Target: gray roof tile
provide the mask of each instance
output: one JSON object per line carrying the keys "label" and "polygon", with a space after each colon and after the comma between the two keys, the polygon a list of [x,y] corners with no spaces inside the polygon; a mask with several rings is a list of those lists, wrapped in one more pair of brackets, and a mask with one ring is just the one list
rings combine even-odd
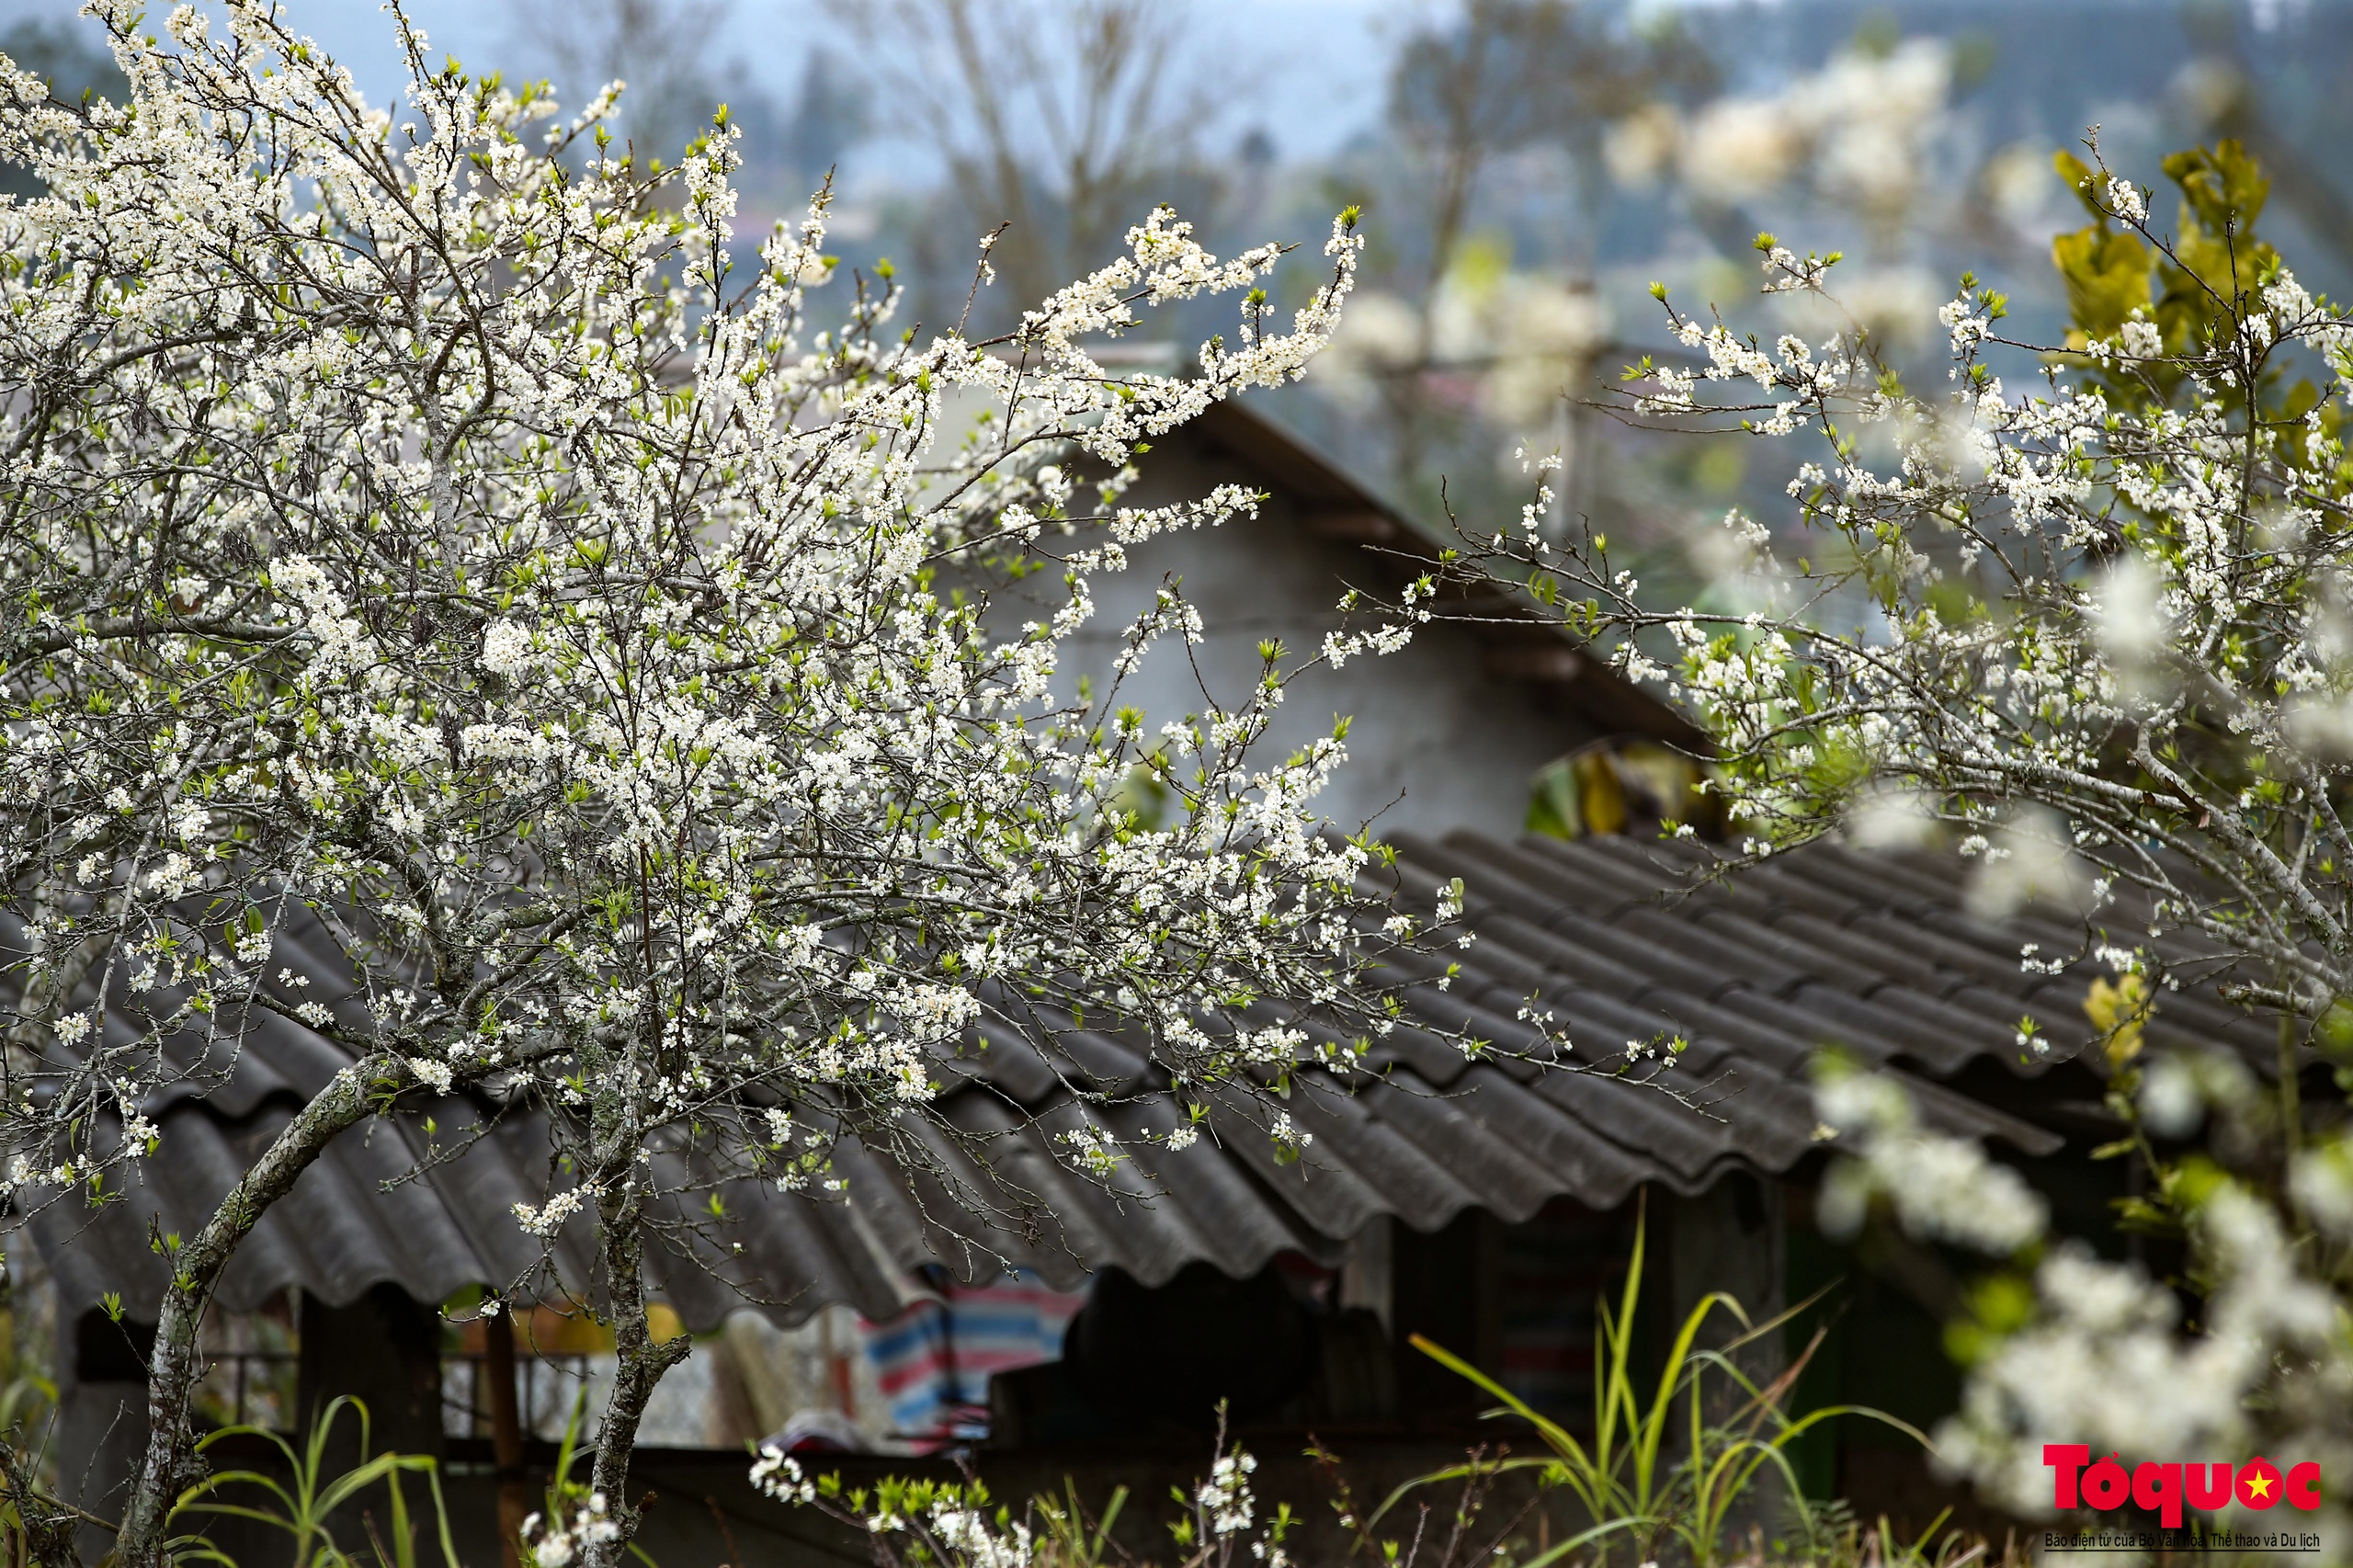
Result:
{"label": "gray roof tile", "polygon": [[[948,1130],[910,1119],[896,1152],[848,1144],[836,1156],[847,1194],[783,1193],[745,1176],[724,1183],[725,1224],[674,1228],[654,1266],[665,1293],[696,1329],[747,1301],[789,1323],[834,1300],[886,1316],[910,1299],[909,1268],[937,1261],[971,1278],[1025,1264],[1063,1286],[1113,1264],[1155,1282],[1197,1259],[1242,1274],[1292,1248],[1326,1259],[1378,1215],[1432,1229],[1471,1206],[1518,1220],[1557,1195],[1611,1208],[1644,1181],[1693,1191],[1733,1167],[1785,1172],[1814,1147],[1808,1065],[1816,1048],[1836,1043],[1908,1080],[1931,1123],[2047,1153],[2057,1136],[1934,1083],[1987,1057],[2025,1076],[2048,1072],[2091,1037],[2079,1007],[2088,964],[2052,978],[2018,971],[2020,933],[2059,957],[2081,948],[2081,936],[2047,918],[1992,927],[1963,910],[1961,867],[1813,846],[1722,881],[1694,882],[1714,864],[1700,845],[1453,836],[1399,840],[1395,882],[1423,901],[1460,876],[1474,940],[1449,990],[1430,983],[1446,960],[1392,954],[1422,1023],[1518,1046],[1532,1038],[1518,1011],[1532,996],[1569,1035],[1580,1064],[1620,1067],[1628,1042],[1682,1037],[1686,1048],[1649,1087],[1607,1073],[1552,1073],[1506,1057],[1473,1062],[1410,1017],[1343,1080],[1314,1067],[1298,1074],[1286,1108],[1313,1140],[1296,1163],[1276,1162],[1255,1109],[1229,1093],[1210,1096],[1209,1134],[1180,1153],[1159,1142],[1180,1124],[1178,1101],[1134,1046],[1108,1034],[1070,1030],[1045,1051],[995,1017],[940,1071]],[[463,1154],[401,1182],[426,1146],[423,1111],[348,1132],[267,1218],[229,1272],[223,1302],[245,1308],[292,1284],[340,1302],[385,1279],[435,1301],[466,1283],[511,1279],[536,1254],[511,1209],[544,1196],[548,1130],[534,1108],[453,1099],[429,1108],[446,1145],[491,1119]],[[241,1055],[153,1107],[165,1136],[142,1183],[102,1211],[55,1205],[31,1219],[71,1304],[120,1290],[133,1312],[152,1313],[163,1281],[148,1227],[189,1233],[290,1113],[346,1059],[323,1038],[276,1017],[256,1021]],[[2225,1039],[2258,1057],[2269,1026],[2201,999],[2165,997],[2150,1032],[2159,1041]],[[1106,1128],[1129,1146],[1129,1159],[1106,1180],[1075,1175],[1051,1157],[1049,1141],[1085,1124]],[[323,930],[292,932],[279,949],[313,983],[305,994],[341,1006],[349,989]],[[566,1277],[584,1286],[592,1277],[585,1227],[575,1222],[555,1244]],[[2021,1015],[2037,1017],[2057,1051],[2023,1062],[2014,1037]]]}

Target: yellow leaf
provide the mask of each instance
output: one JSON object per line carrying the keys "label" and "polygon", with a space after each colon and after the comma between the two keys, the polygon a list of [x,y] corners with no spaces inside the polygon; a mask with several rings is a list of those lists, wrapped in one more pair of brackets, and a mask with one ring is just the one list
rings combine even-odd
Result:
{"label": "yellow leaf", "polygon": [[2134,311],[2151,304],[2150,249],[2136,233],[2113,232],[2102,224],[2053,237],[2052,258],[2066,286],[2074,331],[2070,335],[2070,347],[2079,347],[2092,338],[2113,338]]}
{"label": "yellow leaf", "polygon": [[2094,170],[2063,148],[2053,154],[2053,166],[2059,176],[2096,219],[2105,221],[2105,214],[2100,209],[2097,199],[2104,191],[2108,177],[2103,173]]}
{"label": "yellow leaf", "polygon": [[2129,972],[2113,982],[2104,978],[2093,982],[2081,1006],[2099,1034],[2111,1066],[2120,1068],[2142,1051],[2143,1024],[2154,1010],[2154,1002],[2143,975]]}
{"label": "yellow leaf", "polygon": [[2270,181],[2261,174],[2258,164],[2236,140],[2225,139],[2211,151],[2198,147],[2171,154],[2163,161],[2163,170],[2181,189],[2191,213],[2209,233],[2220,238],[2232,226],[2243,236],[2253,227],[2267,200]]}

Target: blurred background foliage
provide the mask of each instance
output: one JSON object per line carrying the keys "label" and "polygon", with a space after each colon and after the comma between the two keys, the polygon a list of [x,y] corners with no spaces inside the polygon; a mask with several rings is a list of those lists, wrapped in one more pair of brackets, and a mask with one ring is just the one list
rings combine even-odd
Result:
{"label": "blurred background foliage", "polygon": [[[1343,5],[1186,0],[410,0],[433,33],[583,99],[593,83],[626,78],[622,132],[644,154],[672,156],[720,100],[746,131],[744,233],[796,210],[829,170],[836,172],[834,248],[855,267],[889,259],[909,292],[901,324],[936,330],[965,315],[983,235],[1004,227],[970,324],[1001,328],[1030,300],[1117,254],[1124,229],[1155,201],[1172,202],[1223,252],[1267,238],[1318,244],[1335,209],[1361,202],[1371,241],[1364,281],[1340,339],[1301,392],[1260,402],[1420,517],[1491,532],[1533,491],[1520,454],[1561,453],[1556,517],[1589,517],[1620,562],[1664,596],[1717,594],[1724,510],[1737,503],[1779,532],[1794,516],[1780,468],[1735,437],[1677,440],[1624,428],[1586,403],[1624,364],[1671,347],[1646,291],[1654,278],[1747,322],[1823,335],[1800,304],[1760,309],[1755,235],[1847,256],[1834,291],[1915,376],[1935,374],[1944,347],[1933,314],[1968,269],[2010,292],[2017,334],[2049,342],[2063,334],[2067,295],[2051,250],[2082,218],[2051,160],[2095,126],[2114,167],[2150,187],[2167,151],[2235,136],[2274,180],[2268,226],[2319,290],[2353,286],[2353,172],[2331,153],[2353,136],[2353,0],[1391,0]],[[70,0],[0,0],[0,47],[71,96],[119,82]],[[1176,312],[1155,318],[1172,338],[1129,352],[1176,362],[1225,321]],[[358,0],[292,0],[291,14],[334,44],[346,10],[375,14]],[[386,63],[352,61],[373,91]],[[1286,289],[1312,287],[1310,267],[1285,274]]]}

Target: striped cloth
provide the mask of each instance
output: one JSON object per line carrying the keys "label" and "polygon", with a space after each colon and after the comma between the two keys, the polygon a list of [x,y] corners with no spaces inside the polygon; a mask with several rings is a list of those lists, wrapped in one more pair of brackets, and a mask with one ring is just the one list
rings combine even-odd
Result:
{"label": "striped cloth", "polygon": [[989,1285],[969,1286],[949,1282],[935,1301],[922,1302],[886,1324],[861,1323],[865,1347],[891,1416],[892,1435],[926,1451],[986,1436],[989,1377],[1055,1359],[1061,1355],[1064,1331],[1086,1300],[1085,1295],[1055,1291],[1027,1269]]}

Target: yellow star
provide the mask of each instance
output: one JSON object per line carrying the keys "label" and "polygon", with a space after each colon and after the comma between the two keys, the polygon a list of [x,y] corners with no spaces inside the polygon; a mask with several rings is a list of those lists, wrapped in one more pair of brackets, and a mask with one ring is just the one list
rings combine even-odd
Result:
{"label": "yellow star", "polygon": [[2273,1482],[2270,1476],[2258,1474],[2251,1479],[2248,1484],[2248,1489],[2253,1497],[2259,1500],[2268,1499]]}

